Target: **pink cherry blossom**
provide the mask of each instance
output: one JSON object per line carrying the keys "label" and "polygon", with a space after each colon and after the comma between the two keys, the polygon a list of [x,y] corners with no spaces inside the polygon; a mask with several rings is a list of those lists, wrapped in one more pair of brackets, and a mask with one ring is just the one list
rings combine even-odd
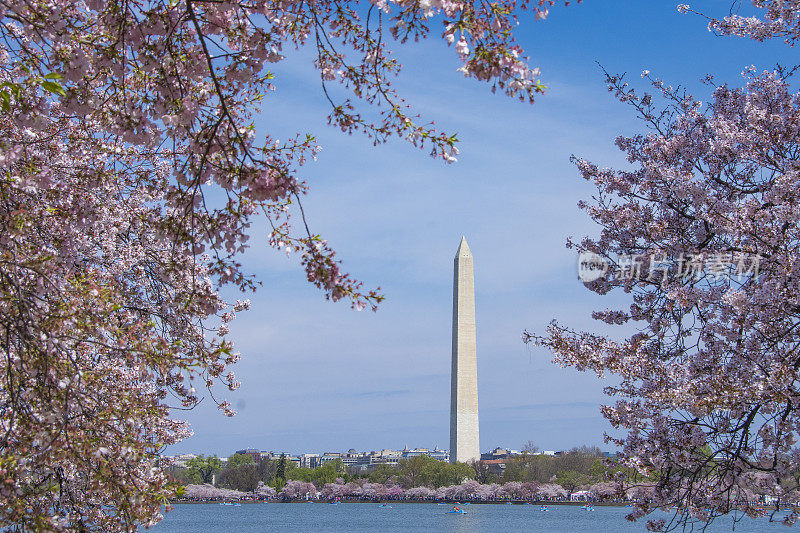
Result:
{"label": "pink cherry blossom", "polygon": [[[762,41],[772,38],[783,38],[786,43],[794,45],[800,38],[800,3],[796,0],[750,0],[753,6],[762,11],[757,14],[761,16],[743,16],[734,12],[720,19],[704,15],[709,20],[708,25],[709,31],[724,35],[732,35]],[[691,13],[703,14],[693,10],[688,4],[680,4],[677,9],[682,13]]]}
{"label": "pink cherry blossom", "polygon": [[[648,133],[616,138],[632,167],[624,170],[607,169],[580,158],[573,159],[583,177],[599,189],[593,200],[579,204],[599,226],[599,235],[568,246],[603,256],[613,266],[629,254],[641,258],[642,276],[624,276],[612,271],[585,286],[600,295],[617,289],[630,296],[629,307],[595,312],[593,318],[624,329],[619,335],[574,331],[553,321],[545,335],[524,334],[525,340],[549,348],[558,364],[615,378],[604,390],[612,399],[601,411],[615,429],[628,431],[625,437],[607,435],[605,440],[622,447],[622,463],[653,483],[644,484],[631,519],[641,518],[657,508],[679,508],[678,523],[705,521],[739,509],[752,517],[761,514],[756,498],[769,497],[793,503],[800,491],[796,474],[800,465],[797,435],[800,424],[799,344],[800,298],[800,212],[797,194],[800,181],[800,94],[791,88],[793,69],[758,72],[749,67],[743,74],[743,86],[718,85],[710,78],[711,99],[706,105],[682,89],[670,86],[646,72],[643,77],[653,86],[653,95],[635,91],[621,76],[607,75],[608,88],[619,100],[632,106],[649,127]],[[700,258],[707,267],[687,271],[687,264]],[[798,515],[794,511],[785,517],[787,525],[796,522]],[[651,523],[658,530],[665,524]]]}
{"label": "pink cherry blossom", "polygon": [[[456,136],[439,131],[411,110],[389,83],[401,70],[388,46],[426,37],[443,22],[445,45],[454,43],[455,32],[470,46],[457,45],[466,75],[489,82],[492,89],[529,102],[544,89],[510,32],[525,9],[541,16],[556,0],[486,3],[446,0],[420,2],[383,0],[347,5],[340,2],[115,0],[0,0],[0,323],[1,373],[0,525],[25,530],[74,530],[129,531],[161,519],[161,503],[174,492],[161,468],[163,449],[192,434],[179,409],[191,409],[206,395],[229,417],[236,413],[218,389],[236,390],[240,383],[229,367],[240,359],[229,337],[229,323],[249,306],[248,301],[226,302],[218,292],[224,284],[249,292],[260,284],[239,262],[258,216],[269,223],[268,245],[297,256],[308,280],[333,301],[348,301],[354,309],[376,308],[383,298],[379,288],[368,289],[344,270],[331,245],[308,226],[302,201],[309,188],[301,173],[322,148],[305,132],[281,140],[254,126],[263,101],[274,95],[272,64],[285,60],[284,48],[311,45],[330,110],[329,123],[345,132],[361,132],[376,144],[397,136],[449,163],[457,160]],[[333,99],[330,83],[342,84],[344,99]],[[364,485],[364,492],[388,489]]]}

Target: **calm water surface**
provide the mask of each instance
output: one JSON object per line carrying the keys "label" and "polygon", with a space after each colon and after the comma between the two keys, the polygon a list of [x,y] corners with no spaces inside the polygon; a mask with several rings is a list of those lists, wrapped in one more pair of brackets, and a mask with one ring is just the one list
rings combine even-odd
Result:
{"label": "calm water surface", "polygon": [[[333,505],[323,503],[303,504],[261,503],[236,506],[224,506],[217,504],[177,504],[172,512],[167,513],[164,521],[152,529],[155,533],[226,531],[246,533],[272,531],[323,532],[395,532],[418,531],[465,533],[532,531],[561,533],[572,532],[646,532],[645,522],[630,523],[624,518],[630,509],[616,507],[598,507],[592,513],[575,506],[551,506],[548,512],[541,512],[538,505],[493,505],[487,504],[466,506],[467,515],[447,514],[448,506],[432,504],[392,504],[392,508],[379,508],[378,504],[348,503]],[[732,519],[719,519],[706,530],[710,533],[733,531],[745,533],[794,531],[766,519],[745,519],[734,526]]]}

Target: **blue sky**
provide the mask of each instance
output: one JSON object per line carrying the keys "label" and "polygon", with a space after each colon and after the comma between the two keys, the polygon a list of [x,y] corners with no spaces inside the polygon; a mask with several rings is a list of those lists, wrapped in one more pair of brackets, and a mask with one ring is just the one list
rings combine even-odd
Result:
{"label": "blue sky", "polygon": [[[252,298],[252,307],[232,324],[231,333],[244,359],[234,367],[243,387],[225,396],[239,409],[232,420],[219,413],[208,398],[192,412],[175,412],[176,418],[189,418],[196,434],[168,451],[228,454],[245,447],[293,452],[448,446],[453,256],[464,234],[475,258],[481,450],[502,446],[520,449],[529,439],[544,449],[563,449],[582,444],[603,445],[602,434],[610,428],[599,413],[603,383],[594,376],[554,366],[547,351],[522,344],[520,334],[526,329],[541,332],[552,319],[577,328],[606,331],[589,317],[592,310],[626,302],[622,295],[598,296],[585,289],[576,277],[576,256],[563,245],[567,239],[597,232],[575,204],[594,192],[568,161],[572,153],[608,167],[626,165],[613,143],[615,136],[640,131],[643,125],[606,91],[596,60],[614,72],[628,72],[633,83],[644,88],[639,75],[646,68],[669,83],[685,85],[705,100],[709,91],[697,82],[706,72],[738,86],[743,66],[764,68],[797,60],[795,51],[778,43],[762,44],[710,35],[702,17],[678,14],[675,0],[588,0],[582,4],[555,7],[544,23],[523,16],[518,38],[550,90],[532,106],[491,94],[487,86],[461,76],[455,51],[438,38],[393,50],[405,68],[395,85],[410,104],[445,131],[459,133],[461,155],[457,164],[449,166],[398,140],[376,148],[363,136],[347,136],[326,124],[327,109],[307,51],[293,52],[275,67],[277,92],[266,102],[257,129],[284,138],[297,131],[313,133],[324,148],[317,161],[302,170],[312,190],[303,203],[313,231],[322,234],[338,252],[346,270],[372,287],[380,285],[388,298],[377,313],[352,311],[346,304],[327,302],[307,281],[295,261],[267,248],[265,225],[256,226],[243,262],[264,284]],[[708,0],[691,5],[710,14],[727,14],[731,0]]]}

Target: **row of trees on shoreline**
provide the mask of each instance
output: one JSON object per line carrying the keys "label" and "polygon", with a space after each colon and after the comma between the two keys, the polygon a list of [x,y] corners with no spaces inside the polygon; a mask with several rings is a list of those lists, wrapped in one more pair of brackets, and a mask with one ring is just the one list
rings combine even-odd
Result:
{"label": "row of trees on shoreline", "polygon": [[[636,513],[651,507],[659,481],[657,476],[648,478],[606,456],[596,447],[580,446],[554,456],[537,454],[537,448],[529,443],[522,453],[508,458],[501,474],[489,469],[490,465],[478,462],[449,464],[424,456],[405,458],[396,465],[381,465],[369,473],[361,473],[336,460],[315,469],[297,468],[284,457],[255,464],[250,456],[237,454],[230,457],[224,467],[218,458],[201,456],[192,461],[184,473],[173,469],[176,483],[189,483],[178,488],[176,501],[338,501],[401,501],[550,502],[588,501],[632,504]],[[764,513],[762,506],[771,501],[774,512],[791,500],[791,494],[777,502],[765,497],[770,491],[759,490],[758,483],[740,488],[738,497],[729,505],[757,517]],[[209,470],[201,466],[218,465],[218,476],[201,478],[200,473],[208,474]],[[217,487],[208,482],[217,479]]]}
{"label": "row of trees on shoreline", "polygon": [[427,487],[433,490],[459,485],[465,480],[474,481],[483,486],[503,486],[514,483],[542,485],[553,484],[562,488],[567,494],[583,488],[609,482],[622,473],[626,479],[637,480],[633,473],[616,465],[595,447],[577,447],[556,456],[538,455],[534,446],[527,446],[524,452],[509,458],[501,472],[482,462],[449,464],[426,456],[419,456],[402,459],[397,465],[382,464],[368,473],[345,467],[341,460],[332,461],[318,468],[298,468],[284,457],[277,459],[265,459],[256,464],[249,455],[233,454],[225,464],[215,456],[200,456],[189,461],[186,468],[171,468],[171,474],[175,482],[182,485],[216,484],[220,488],[252,493],[261,485],[275,489],[278,493],[292,481],[314,484],[317,490],[341,480],[342,484],[354,483],[368,483],[407,490]]}
{"label": "row of trees on shoreline", "polygon": [[[392,483],[374,483],[364,478],[348,482],[339,477],[332,483],[327,483],[320,487],[310,482],[291,480],[279,491],[260,482],[254,491],[247,492],[215,487],[209,484],[201,485],[189,485],[180,492],[178,501],[251,500],[278,500],[287,502],[306,500],[336,501],[341,500],[364,501],[400,500],[417,501],[569,501],[572,495],[558,483],[516,482],[482,484],[472,479],[456,484],[435,488],[423,486],[408,488]],[[590,486],[580,493],[581,500],[596,501],[631,501],[652,496],[652,484],[633,486],[621,491],[616,483],[602,482]]]}

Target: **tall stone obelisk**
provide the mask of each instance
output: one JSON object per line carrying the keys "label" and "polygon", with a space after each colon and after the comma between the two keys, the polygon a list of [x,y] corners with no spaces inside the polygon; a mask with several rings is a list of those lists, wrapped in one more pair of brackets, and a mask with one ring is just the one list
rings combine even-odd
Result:
{"label": "tall stone obelisk", "polygon": [[466,462],[480,459],[477,377],[476,336],[474,286],[473,259],[465,238],[462,237],[454,262],[453,309],[451,388],[450,435],[450,462]]}

